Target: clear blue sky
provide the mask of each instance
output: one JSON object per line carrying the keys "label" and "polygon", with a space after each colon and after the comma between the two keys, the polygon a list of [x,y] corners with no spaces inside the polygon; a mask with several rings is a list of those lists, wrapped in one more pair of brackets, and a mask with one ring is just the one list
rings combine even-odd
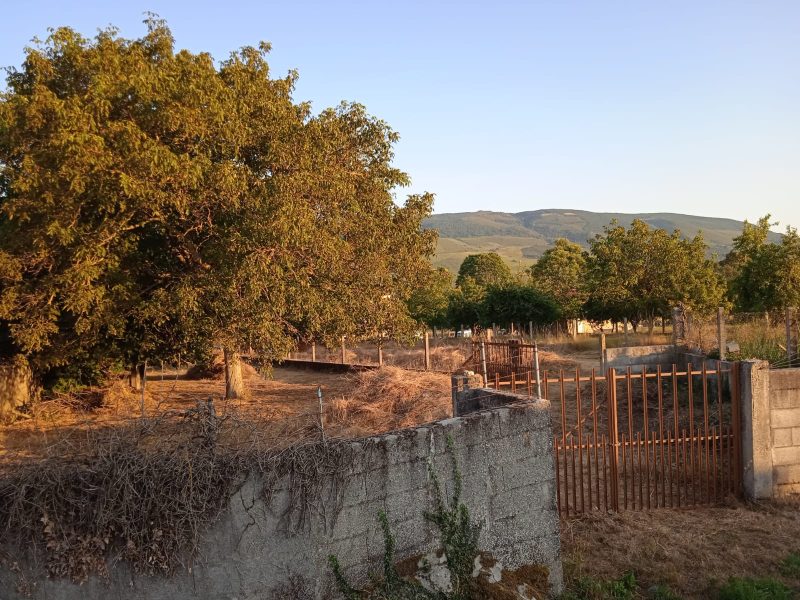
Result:
{"label": "clear blue sky", "polygon": [[272,65],[277,74],[296,67],[301,75],[295,98],[312,101],[317,110],[345,99],[360,102],[402,134],[395,163],[412,174],[412,190],[437,193],[436,212],[485,210],[517,211],[556,207],[628,212],[677,212],[753,220],[769,211],[783,224],[800,225],[800,2],[613,1],[491,2],[228,2],[133,0],[125,2],[5,0],[0,26],[0,65],[20,65],[23,47],[35,36],[45,37],[47,26],[69,25],[90,36],[100,27],[114,23],[127,38],[143,35],[142,13],[148,9],[167,19],[179,46],[225,58],[230,50],[262,40],[273,42]]}

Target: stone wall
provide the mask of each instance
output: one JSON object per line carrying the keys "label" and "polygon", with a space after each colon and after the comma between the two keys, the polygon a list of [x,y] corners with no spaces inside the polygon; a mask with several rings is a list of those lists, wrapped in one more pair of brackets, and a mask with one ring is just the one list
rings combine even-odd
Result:
{"label": "stone wall", "polygon": [[[508,570],[527,564],[544,564],[549,570],[551,590],[555,596],[563,587],[548,403],[537,401],[500,407],[389,434],[350,442],[356,458],[346,465],[343,478],[322,474],[323,488],[330,491],[338,481],[339,501],[325,501],[307,515],[307,521],[298,533],[287,533],[283,516],[289,501],[289,482],[285,479],[274,491],[272,504],[265,502],[261,481],[252,475],[230,500],[229,508],[204,537],[199,556],[190,567],[170,577],[139,577],[123,564],[114,564],[106,581],[93,578],[81,585],[45,578],[40,571],[24,567],[21,573],[0,572],[0,597],[15,599],[29,596],[41,600],[98,600],[105,598],[147,600],[291,598],[330,598],[332,585],[327,556],[335,554],[348,577],[363,581],[369,572],[380,572],[384,543],[377,517],[379,511],[386,512],[396,539],[397,557],[419,556],[438,550],[438,533],[423,517],[423,511],[433,509],[433,497],[428,464],[432,465],[448,494],[452,489],[452,457],[445,447],[448,437],[453,440],[455,457],[463,477],[463,499],[473,519],[482,523],[480,548],[490,553]],[[14,595],[21,578],[34,583],[31,596]]]}

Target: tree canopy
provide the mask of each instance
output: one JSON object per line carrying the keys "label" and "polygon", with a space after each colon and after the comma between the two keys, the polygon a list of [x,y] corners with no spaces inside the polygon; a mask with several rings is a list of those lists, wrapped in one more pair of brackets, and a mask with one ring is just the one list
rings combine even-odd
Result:
{"label": "tree canopy", "polygon": [[544,293],[552,297],[558,305],[563,318],[573,319],[581,316],[584,304],[588,297],[588,291],[586,277],[587,254],[580,245],[565,239],[561,238],[556,240],[553,246],[545,251],[536,263],[529,270],[534,286]]}
{"label": "tree canopy", "polygon": [[628,229],[613,222],[592,240],[587,264],[590,292],[586,305],[586,315],[595,320],[627,318],[634,323],[648,320],[651,324],[655,316],[668,317],[672,307],[681,304],[690,309],[701,311],[711,311],[723,301],[725,289],[716,262],[706,256],[707,247],[700,233],[686,241],[676,229],[671,234],[661,229],[653,229],[644,221],[634,220]]}
{"label": "tree canopy", "polygon": [[67,27],[54,30],[47,40],[27,50],[23,67],[9,72],[8,89],[0,98],[0,332],[43,370],[98,353],[134,363],[150,357],[207,354],[216,342],[235,352],[251,346],[267,361],[280,357],[297,338],[330,342],[342,335],[362,338],[401,332],[415,324],[405,308],[418,275],[428,269],[436,234],[419,227],[433,206],[431,194],[410,196],[402,207],[393,202],[394,191],[408,183],[408,176],[391,165],[397,134],[358,104],[343,104],[313,116],[309,105],[292,99],[297,74],[273,79],[267,62],[268,44],[240,49],[217,66],[209,54],[175,50],[171,33],[163,21],[149,17],[145,37],[127,40],[111,28],[88,40]]}
{"label": "tree canopy", "polygon": [[753,224],[746,221],[741,234],[734,239],[734,247],[723,262],[729,275],[729,294],[737,310],[745,312],[770,311],[800,304],[800,239],[795,228],[788,227],[780,243],[769,243],[767,239],[770,228],[778,223],[770,223],[770,215],[766,215]]}
{"label": "tree canopy", "polygon": [[460,287],[464,282],[466,278],[471,278],[479,287],[500,286],[509,283],[513,278],[510,268],[500,256],[494,252],[473,254],[466,257],[462,262],[456,280],[456,285]]}

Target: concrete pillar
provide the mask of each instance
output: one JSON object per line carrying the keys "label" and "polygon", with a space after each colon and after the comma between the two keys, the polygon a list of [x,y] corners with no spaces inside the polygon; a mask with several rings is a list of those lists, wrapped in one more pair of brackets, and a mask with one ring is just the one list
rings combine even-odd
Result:
{"label": "concrete pillar", "polygon": [[741,450],[743,486],[745,496],[749,499],[770,498],[773,493],[773,480],[772,447],[770,419],[769,378],[769,365],[768,361],[748,360],[741,363],[740,379],[741,433]]}

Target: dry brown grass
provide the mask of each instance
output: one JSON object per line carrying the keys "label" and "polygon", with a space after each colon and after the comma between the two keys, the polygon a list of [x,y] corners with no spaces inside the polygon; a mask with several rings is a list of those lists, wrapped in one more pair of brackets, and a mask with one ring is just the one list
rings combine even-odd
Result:
{"label": "dry brown grass", "polygon": [[731,577],[774,577],[780,580],[779,563],[791,552],[800,551],[800,499],[752,504],[732,503],[727,506],[684,510],[665,509],[647,512],[626,512],[604,515],[590,515],[563,523],[562,528],[562,547],[567,583],[575,581],[582,576],[604,579],[618,578],[623,572],[634,571],[642,592],[654,585],[668,585],[680,598],[695,599],[713,597],[713,589]]}
{"label": "dry brown grass", "polygon": [[409,371],[396,367],[387,367],[361,372],[351,378],[352,387],[346,394],[329,400],[326,415],[327,422],[336,430],[342,429],[351,435],[363,435],[412,426],[447,417],[451,412],[450,377],[440,373]]}

